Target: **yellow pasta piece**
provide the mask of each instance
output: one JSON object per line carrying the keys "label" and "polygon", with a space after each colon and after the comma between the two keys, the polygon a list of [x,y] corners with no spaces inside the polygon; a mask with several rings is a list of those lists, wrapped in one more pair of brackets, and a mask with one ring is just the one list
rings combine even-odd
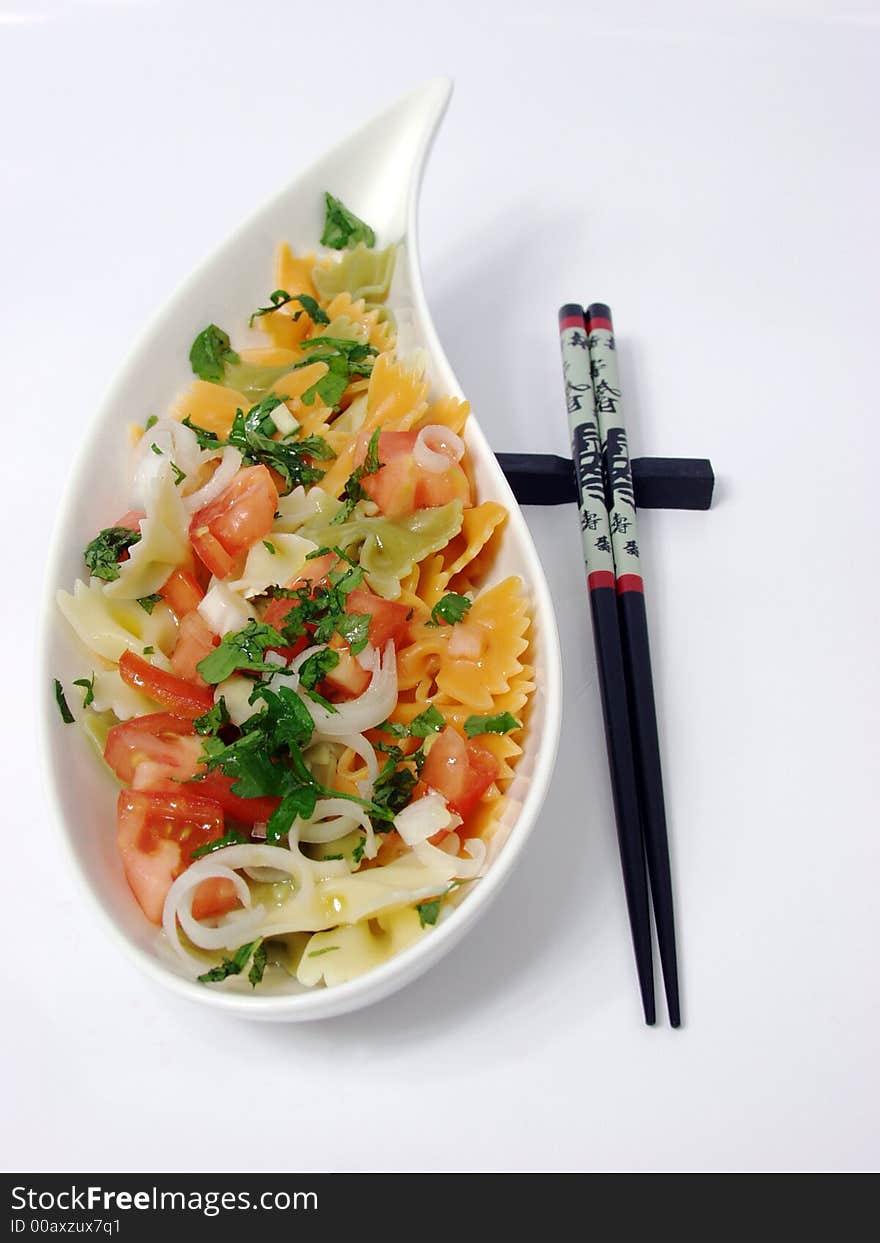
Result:
{"label": "yellow pasta piece", "polygon": [[[360,327],[360,339],[371,344],[380,354],[392,348],[397,337],[394,328],[389,321],[380,319],[380,311],[377,307],[368,308],[364,299],[354,300],[348,291],[342,291],[330,300],[326,308],[327,313],[332,322],[338,317],[344,317]],[[336,335],[326,328],[326,335]]]}
{"label": "yellow pasta piece", "polygon": [[[275,287],[281,289],[294,296],[302,294],[318,300],[318,293],[310,276],[316,262],[314,254],[299,257],[294,256],[288,243],[281,243],[276,254],[275,275]],[[297,318],[293,318],[304,309],[298,301],[292,301],[279,309],[262,316],[258,322],[276,346],[292,348],[309,335],[313,326],[311,318],[304,312]]]}
{"label": "yellow pasta piece", "polygon": [[420,421],[419,426],[442,425],[448,427],[457,434],[461,435],[470,412],[470,404],[466,401],[448,395],[432,403]]}
{"label": "yellow pasta piece", "polygon": [[170,413],[172,417],[182,420],[187,417],[197,426],[212,432],[224,439],[228,436],[237,409],[247,410],[252,403],[241,393],[221,385],[197,379],[172,405]]}

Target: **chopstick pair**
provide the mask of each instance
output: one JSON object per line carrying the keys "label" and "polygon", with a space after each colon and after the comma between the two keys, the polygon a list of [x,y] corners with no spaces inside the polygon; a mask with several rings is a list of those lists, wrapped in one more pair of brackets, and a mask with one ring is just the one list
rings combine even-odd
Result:
{"label": "chopstick pair", "polygon": [[645,1021],[652,1025],[656,1020],[648,888],[650,882],[670,1025],[681,1025],[668,845],[655,707],[632,478],[622,405],[611,314],[607,305],[595,303],[585,312],[579,304],[565,304],[558,313],[567,405],[609,765],[625,892]]}

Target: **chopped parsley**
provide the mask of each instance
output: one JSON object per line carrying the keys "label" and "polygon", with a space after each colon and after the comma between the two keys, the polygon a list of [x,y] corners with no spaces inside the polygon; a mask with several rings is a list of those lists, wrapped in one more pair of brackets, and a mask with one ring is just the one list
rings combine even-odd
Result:
{"label": "chopped parsley", "polygon": [[274,544],[269,541],[264,539],[262,542],[264,546],[271,555],[276,555],[277,550]]}
{"label": "chopped parsley", "polygon": [[416,909],[418,912],[421,927],[432,926],[436,924],[442,902],[442,897],[437,898],[429,901],[424,901],[417,904]]}
{"label": "chopped parsley", "polygon": [[152,452],[156,455],[163,456],[163,451],[154,441],[150,447]]}
{"label": "chopped parsley", "polygon": [[[394,815],[401,811],[410,803],[417,780],[416,774],[408,767],[397,767],[401,761],[398,755],[389,755],[375,783],[373,793],[373,802],[389,814],[388,818],[393,820]],[[373,826],[381,830],[382,826]]]}
{"label": "chopped parsley", "polygon": [[200,448],[235,447],[241,452],[245,463],[266,465],[283,477],[286,493],[301,484],[307,486],[323,479],[324,472],[312,465],[307,459],[328,460],[336,456],[323,437],[312,435],[299,440],[284,438],[276,441],[273,437],[277,430],[270,413],[286,400],[279,394],[270,394],[244,414],[241,410],[237,411],[227,440],[220,440],[215,434],[193,424],[187,416],[182,422],[196,434]]}
{"label": "chopped parsley", "polygon": [[113,581],[119,578],[118,562],[123,553],[142,538],[140,532],[126,527],[117,526],[103,529],[87,546],[84,552],[84,561],[91,574],[107,582]]}
{"label": "chopped parsley", "polygon": [[316,396],[320,397],[323,403],[331,409],[337,408],[348,385],[353,376],[370,376],[372,369],[372,356],[378,352],[371,345],[354,340],[318,336],[300,342],[300,349],[309,351],[308,358],[295,365],[295,369],[320,361],[327,365],[328,371],[301,394],[301,401],[307,405],[312,405]]}
{"label": "chopped parsley", "polygon": [[336,620],[336,631],[348,644],[352,655],[356,656],[365,648],[369,640],[369,630],[372,619],[371,614],[351,614],[345,613]]}
{"label": "chopped parsley", "polygon": [[504,734],[522,727],[520,722],[509,712],[504,712],[487,716],[471,715],[464,721],[464,731],[469,738],[484,734]]}
{"label": "chopped parsley", "polygon": [[217,647],[197,664],[198,671],[208,685],[215,685],[223,681],[237,670],[268,671],[279,672],[280,666],[267,662],[263,658],[266,648],[285,646],[283,636],[271,626],[252,620],[242,630],[226,634]]}
{"label": "chopped parsley", "polygon": [[466,596],[453,592],[445,594],[432,608],[430,621],[425,624],[432,626],[439,626],[443,620],[448,624],[452,625],[462,621],[472,605],[472,601]]}
{"label": "chopped parsley", "polygon": [[339,250],[353,248],[358,242],[362,242],[368,247],[374,247],[376,243],[375,231],[346,207],[341,200],[325,191],[325,220],[324,229],[320,239],[322,245]]}
{"label": "chopped parsley", "polygon": [[142,651],[142,655],[150,655],[154,654],[155,650],[154,646],[150,645],[144,647]]}
{"label": "chopped parsley", "polygon": [[356,844],[351,853],[352,861],[356,867],[359,866],[363,858],[366,842],[366,838],[362,837],[360,841]]}
{"label": "chopped parsley", "polygon": [[95,675],[93,671],[91,679],[76,679],[73,684],[83,688],[84,692],[83,701],[83,709],[88,708],[94,700],[94,689]]}
{"label": "chopped parsley", "polygon": [[210,710],[193,720],[193,725],[196,733],[203,735],[216,735],[230,720],[226,705],[225,699],[222,695]]}
{"label": "chopped parsley", "polygon": [[223,959],[221,963],[198,977],[199,982],[206,983],[219,982],[233,975],[239,975],[253,957],[253,965],[248,977],[253,987],[261,981],[266,963],[266,953],[261,937],[238,948],[231,958]]}
{"label": "chopped parsley", "polygon": [[300,667],[299,674],[299,683],[303,689],[310,691],[331,671],[339,664],[339,653],[328,647],[315,653],[307,658]]}
{"label": "chopped parsley", "polygon": [[256,319],[271,313],[294,301],[299,302],[301,308],[291,317],[295,322],[304,314],[308,315],[315,324],[329,324],[330,320],[326,313],[318,304],[314,298],[306,294],[293,295],[282,289],[277,289],[269,295],[270,305],[260,308],[251,315],[248,322],[251,328]]}
{"label": "chopped parsley", "polygon": [[226,363],[238,363],[240,359],[238,354],[231,349],[229,337],[222,329],[211,323],[195,338],[189,354],[189,358],[193,371],[200,379],[216,383],[223,383]]}
{"label": "chopped parsley", "polygon": [[246,843],[246,838],[241,834],[235,830],[230,830],[221,837],[195,849],[191,853],[191,860],[195,860],[212,853],[217,850],[233,845]]}
{"label": "chopped parsley", "polygon": [[62,685],[58,679],[54,679],[54,689],[55,697],[62,719],[65,724],[74,723],[75,719],[67,703]]}
{"label": "chopped parsley", "polygon": [[307,957],[312,958],[321,956],[339,949],[340,947],[332,944],[331,946],[327,946],[314,951],[310,951],[307,955]]}
{"label": "chopped parsley", "polygon": [[163,597],[159,593],[155,593],[148,596],[138,599],[137,602],[148,614],[152,614],[156,604],[160,603]]}
{"label": "chopped parsley", "polygon": [[158,417],[154,414],[148,417],[144,426],[144,431],[150,430],[158,421]]}
{"label": "chopped parsley", "polygon": [[175,477],[175,486],[179,486],[187,477],[187,474],[180,469],[172,460],[170,465]]}

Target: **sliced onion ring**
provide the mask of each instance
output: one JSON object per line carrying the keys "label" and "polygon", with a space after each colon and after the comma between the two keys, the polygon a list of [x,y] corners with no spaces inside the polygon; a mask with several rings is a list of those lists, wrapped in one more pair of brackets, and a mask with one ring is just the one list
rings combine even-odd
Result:
{"label": "sliced onion ring", "polygon": [[461,438],[449,428],[442,425],[430,425],[420,430],[413,449],[413,455],[417,464],[431,473],[444,473],[451,465],[460,461],[466,449]]}

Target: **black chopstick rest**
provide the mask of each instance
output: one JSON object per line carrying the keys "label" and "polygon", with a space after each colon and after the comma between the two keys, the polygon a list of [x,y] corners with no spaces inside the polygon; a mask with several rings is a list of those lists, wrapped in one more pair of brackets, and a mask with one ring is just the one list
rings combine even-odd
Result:
{"label": "black chopstick rest", "polygon": [[[631,460],[636,509],[671,509],[704,511],[711,508],[715,478],[710,459],[641,457]],[[573,467],[570,459],[555,455],[506,453],[500,452],[496,457],[519,503],[545,506],[577,502],[577,490]]]}

